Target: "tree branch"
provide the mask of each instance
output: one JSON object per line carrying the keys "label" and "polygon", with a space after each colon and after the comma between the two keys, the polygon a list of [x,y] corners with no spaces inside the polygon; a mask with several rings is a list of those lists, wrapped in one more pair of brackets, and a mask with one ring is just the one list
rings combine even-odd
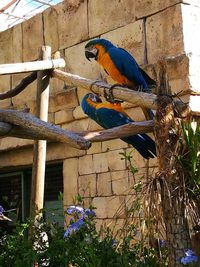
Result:
{"label": "tree branch", "polygon": [[75,133],[70,132],[49,123],[41,120],[35,117],[29,113],[13,110],[0,110],[0,121],[3,122],[13,124],[12,129],[6,132],[4,123],[4,133],[8,136],[22,137],[23,138],[40,140],[38,139],[57,141],[67,143],[72,146],[79,149],[88,149],[91,145],[89,141],[80,136]]}
{"label": "tree branch", "polygon": [[[137,134],[148,133],[153,131],[154,126],[154,122],[152,121],[145,121],[141,122],[134,122],[124,125],[110,129],[90,132],[91,131],[76,132],[73,134],[80,136],[81,136],[86,140],[92,142],[100,142],[130,136]],[[38,140],[59,141],[63,142],[64,141],[61,137],[57,136],[56,140],[54,137],[47,135],[49,134],[45,131],[47,130],[39,132],[29,128],[25,128],[25,127],[12,124],[12,125],[8,123],[0,122],[0,136],[4,137],[6,134],[6,136],[15,137],[26,139]]]}
{"label": "tree branch", "polygon": [[94,132],[89,131],[79,132],[75,132],[79,135],[82,136],[86,139],[92,142],[100,142],[114,139],[126,137],[138,134],[153,132],[154,126],[154,121],[152,120],[148,121],[138,122],[134,122],[120,126],[105,130],[93,131]]}

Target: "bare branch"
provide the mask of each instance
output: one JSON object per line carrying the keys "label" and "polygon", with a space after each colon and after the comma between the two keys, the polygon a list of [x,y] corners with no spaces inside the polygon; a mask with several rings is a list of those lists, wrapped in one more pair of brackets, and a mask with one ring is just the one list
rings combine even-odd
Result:
{"label": "bare branch", "polygon": [[[134,122],[124,125],[110,129],[104,130],[94,131],[90,132],[92,131],[75,132],[74,134],[81,136],[86,140],[90,141],[91,142],[99,142],[121,138],[131,136],[137,134],[148,133],[153,131],[154,126],[154,122],[152,121],[144,121],[142,122]],[[24,139],[41,140],[55,141],[55,139],[53,139],[43,132],[39,133],[33,130],[28,128],[24,128],[20,126],[14,125],[12,125],[8,123],[0,122],[0,136],[6,136],[22,138]]]}
{"label": "bare branch", "polygon": [[82,136],[86,139],[92,142],[100,142],[114,139],[126,137],[138,134],[153,132],[154,126],[154,121],[150,120],[151,121],[135,122],[134,122],[120,126],[105,130],[96,131],[90,132],[92,131],[77,132],[77,134]]}
{"label": "bare branch", "polygon": [[91,145],[89,141],[78,135],[51,124],[43,121],[35,117],[29,113],[25,113],[20,111],[12,110],[0,110],[0,121],[12,124],[14,129],[10,131],[5,135],[19,137],[20,134],[24,138],[29,139],[33,138],[37,140],[41,139],[46,140],[58,141],[60,142],[67,143],[72,146],[79,149],[88,149]]}

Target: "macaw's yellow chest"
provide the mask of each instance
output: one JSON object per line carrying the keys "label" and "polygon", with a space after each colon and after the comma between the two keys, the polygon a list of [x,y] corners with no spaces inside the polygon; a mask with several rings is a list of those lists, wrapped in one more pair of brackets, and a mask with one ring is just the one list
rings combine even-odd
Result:
{"label": "macaw's yellow chest", "polygon": [[114,81],[122,85],[125,85],[129,87],[134,87],[134,83],[130,81],[123,75],[122,75],[113,62],[108,53],[102,53],[104,54],[99,53],[99,55],[97,59],[97,61],[105,70]]}

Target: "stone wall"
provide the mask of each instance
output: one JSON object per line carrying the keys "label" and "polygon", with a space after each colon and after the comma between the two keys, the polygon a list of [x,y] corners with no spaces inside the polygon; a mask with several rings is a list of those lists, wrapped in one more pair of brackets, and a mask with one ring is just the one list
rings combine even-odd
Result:
{"label": "stone wall", "polygon": [[[0,64],[7,63],[29,61],[37,59],[38,47],[44,44],[51,46],[53,51],[59,50],[66,61],[66,71],[91,79],[97,79],[102,75],[109,82],[113,82],[95,62],[90,63],[84,57],[84,46],[89,39],[100,37],[108,39],[114,43],[128,50],[153,78],[157,79],[158,67],[157,61],[163,57],[167,58],[167,70],[171,88],[175,93],[183,89],[182,98],[187,99],[188,89],[198,89],[199,79],[199,43],[195,41],[199,33],[199,15],[200,1],[182,0],[113,0],[109,1],[83,0],[67,0],[19,25],[0,33]],[[120,139],[98,143],[94,143],[88,151],[79,151],[66,145],[53,143],[48,144],[47,157],[47,162],[63,160],[64,190],[64,202],[66,206],[72,203],[72,198],[78,193],[84,196],[86,203],[92,196],[92,204],[97,207],[97,214],[100,221],[111,219],[121,204],[121,212],[119,217],[123,219],[123,213],[126,207],[126,202],[131,193],[130,188],[140,177],[146,178],[154,172],[156,167],[156,159],[146,161],[134,150]],[[75,131],[99,129],[99,126],[84,115],[80,107],[80,102],[86,91],[81,88],[72,88],[58,80],[52,78],[50,92],[49,121],[56,124],[65,129]],[[5,138],[0,140],[0,170],[32,165],[32,141],[13,138]],[[3,100],[0,104],[1,108],[23,108],[26,104],[35,114],[36,83],[34,82],[23,92],[12,99]],[[14,87],[26,74],[0,76],[0,93]],[[133,177],[128,169],[128,162],[121,159],[120,153],[125,151],[128,153],[133,150],[132,154],[134,165],[139,168],[139,173]],[[125,103],[127,113],[135,120],[144,120],[141,109],[132,105]]]}

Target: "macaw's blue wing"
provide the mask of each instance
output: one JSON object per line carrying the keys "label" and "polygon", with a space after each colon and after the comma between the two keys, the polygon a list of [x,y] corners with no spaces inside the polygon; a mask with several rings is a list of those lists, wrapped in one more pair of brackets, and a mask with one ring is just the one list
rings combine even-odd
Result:
{"label": "macaw's blue wing", "polygon": [[[124,114],[113,109],[111,109],[102,107],[96,109],[96,115],[97,121],[102,127],[107,129],[123,125],[134,121],[125,114]],[[156,156],[156,150],[155,143],[148,135],[144,134],[138,134],[129,137],[121,138],[121,140],[122,140],[133,146],[143,157],[147,159],[152,158]]]}
{"label": "macaw's blue wing", "polygon": [[108,50],[108,53],[112,61],[116,67],[120,72],[123,76],[124,76],[130,81],[137,86],[143,86],[143,89],[147,89],[148,87],[148,85],[143,76],[137,63],[133,57],[125,50],[121,48],[113,47]]}

